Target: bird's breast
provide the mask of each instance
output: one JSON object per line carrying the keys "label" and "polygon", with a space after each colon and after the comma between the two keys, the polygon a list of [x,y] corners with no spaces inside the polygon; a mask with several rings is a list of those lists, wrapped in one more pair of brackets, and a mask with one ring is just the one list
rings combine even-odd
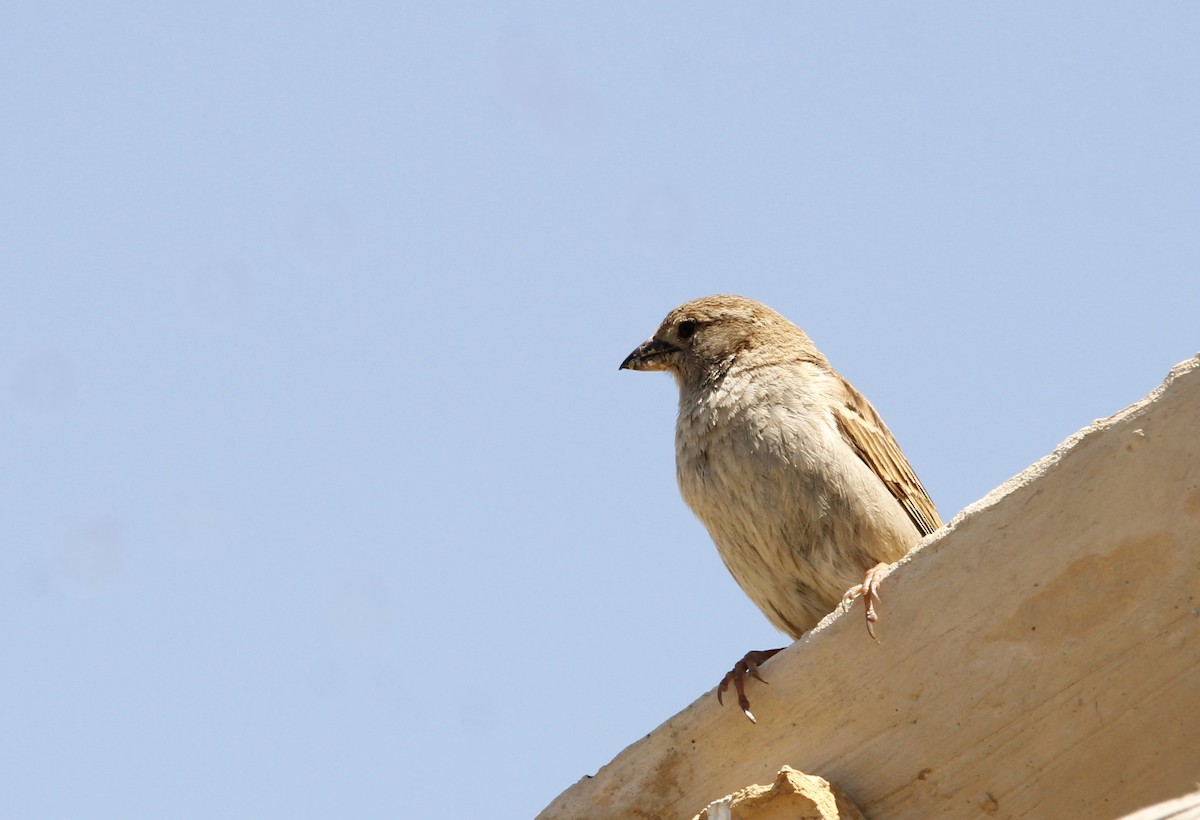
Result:
{"label": "bird's breast", "polygon": [[709,531],[726,566],[742,588],[779,629],[796,637],[835,606],[845,590],[861,579],[861,572],[883,558],[885,542],[894,537],[879,526],[889,518],[879,514],[884,505],[898,506],[842,438],[826,402],[805,400],[805,396],[726,396],[710,394],[682,400],[676,430],[677,479],[684,500]]}

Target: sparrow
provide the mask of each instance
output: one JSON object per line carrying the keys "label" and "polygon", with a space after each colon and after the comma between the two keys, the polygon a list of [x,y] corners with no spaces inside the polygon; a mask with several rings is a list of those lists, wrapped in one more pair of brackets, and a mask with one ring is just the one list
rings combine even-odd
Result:
{"label": "sparrow", "polygon": [[[880,582],[890,564],[899,560],[924,536],[943,526],[934,504],[877,411],[826,359],[803,330],[766,305],[741,296],[715,295],[688,302],[670,311],[654,334],[621,361],[620,370],[669,371],[678,383],[679,403],[675,434],[677,483],[685,503],[704,524],[733,578],[773,625],[794,640],[842,603],[864,598],[868,633],[874,638]],[[749,651],[721,681],[716,691],[719,702],[732,682],[742,711],[755,723],[745,691],[746,676],[765,682],[758,667],[781,649]]]}

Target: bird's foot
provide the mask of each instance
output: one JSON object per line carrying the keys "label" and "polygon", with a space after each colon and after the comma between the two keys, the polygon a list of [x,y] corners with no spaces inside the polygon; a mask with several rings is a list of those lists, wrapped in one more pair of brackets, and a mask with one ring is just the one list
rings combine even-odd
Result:
{"label": "bird's foot", "polygon": [[782,648],[775,649],[750,651],[724,676],[717,688],[718,702],[723,705],[722,696],[732,682],[737,695],[739,706],[750,721],[756,724],[756,719],[750,710],[748,699],[745,694],[745,679],[748,675],[757,679],[763,683],[767,683],[758,670],[759,666],[771,657],[780,652]]}
{"label": "bird's foot", "polygon": [[892,565],[885,563],[880,563],[866,571],[863,582],[848,590],[843,598],[843,605],[848,605],[861,596],[865,603],[867,630],[872,639],[878,640],[874,630],[874,625],[878,620],[876,605],[880,599],[879,587],[882,580],[887,574]]}

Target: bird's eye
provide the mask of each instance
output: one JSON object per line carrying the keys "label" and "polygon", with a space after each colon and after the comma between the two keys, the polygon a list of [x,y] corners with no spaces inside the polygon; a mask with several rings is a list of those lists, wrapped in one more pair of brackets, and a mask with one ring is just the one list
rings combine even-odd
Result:
{"label": "bird's eye", "polygon": [[678,325],[678,334],[680,338],[686,340],[693,336],[698,328],[698,322],[694,320],[685,320]]}

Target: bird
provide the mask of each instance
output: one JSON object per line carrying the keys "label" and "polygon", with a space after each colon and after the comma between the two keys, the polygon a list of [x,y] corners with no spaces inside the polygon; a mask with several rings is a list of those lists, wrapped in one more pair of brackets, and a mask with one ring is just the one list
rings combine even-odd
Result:
{"label": "bird", "polygon": [[[732,577],[772,624],[795,641],[841,604],[863,597],[869,635],[874,638],[880,582],[889,566],[942,524],[937,509],[878,412],[828,361],[802,329],[766,305],[742,296],[713,295],[686,302],[668,313],[652,337],[635,348],[620,364],[620,370],[670,372],[680,388],[675,434],[676,477],[683,500],[705,526]],[[749,651],[723,678],[716,691],[720,703],[731,682],[745,716],[756,723],[745,692],[746,676],[765,682],[758,667],[781,649]]]}

